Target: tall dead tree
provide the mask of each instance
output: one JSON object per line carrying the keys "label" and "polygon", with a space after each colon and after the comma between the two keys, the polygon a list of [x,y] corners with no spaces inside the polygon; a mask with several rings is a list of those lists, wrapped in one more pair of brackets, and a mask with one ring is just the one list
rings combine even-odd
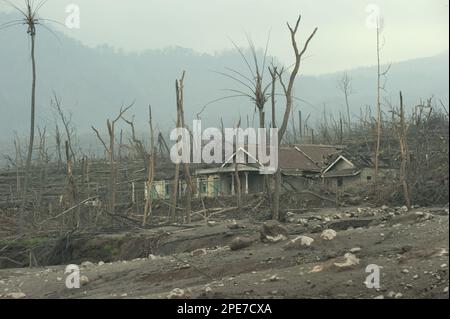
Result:
{"label": "tall dead tree", "polygon": [[35,130],[36,96],[36,66],[35,51],[36,31],[36,27],[39,23],[37,17],[37,13],[43,4],[36,5],[30,0],[25,0],[25,9],[20,8],[9,1],[4,0],[2,1],[14,8],[17,12],[21,14],[22,18],[17,20],[11,21],[0,25],[0,29],[8,28],[17,25],[26,25],[27,29],[27,33],[30,37],[31,55],[31,71],[32,75],[30,113],[31,113],[30,120],[30,131],[28,149],[25,167],[25,176],[22,190],[24,201],[28,189],[31,177],[31,167],[34,144]]}
{"label": "tall dead tree", "polygon": [[[183,85],[185,73],[184,70],[180,79],[175,81],[176,97],[176,109],[177,113],[176,128],[181,129],[183,126],[183,121],[182,117],[183,115],[182,111],[183,107]],[[179,174],[180,164],[176,162],[175,167],[175,172],[174,176],[171,196],[170,207],[170,219],[173,223],[176,221],[176,217],[177,201],[179,186]]]}
{"label": "tall dead tree", "polygon": [[148,166],[147,189],[148,190],[142,225],[145,226],[147,222],[148,216],[152,215],[153,203],[153,185],[155,165],[155,154],[154,137],[154,133],[152,117],[152,110],[149,104],[149,117],[150,139],[150,148]]}
{"label": "tall dead tree", "polygon": [[[278,78],[283,89],[286,101],[283,121],[278,133],[279,144],[281,144],[284,135],[286,131],[293,103],[293,91],[295,80],[299,72],[302,58],[307,49],[310,42],[315,35],[318,29],[317,26],[307,39],[302,49],[299,50],[296,39],[296,36],[301,18],[300,14],[293,29],[288,22],[287,24],[291,38],[291,43],[295,56],[295,65],[290,75],[288,84],[286,85],[282,77],[283,69],[278,74]],[[280,220],[280,211],[279,207],[281,186],[281,170],[279,164],[275,176],[275,181],[274,190],[272,219]]]}
{"label": "tall dead tree", "polygon": [[405,121],[405,115],[403,101],[403,96],[401,91],[400,93],[400,106],[398,114],[399,119],[398,124],[393,124],[395,125],[399,143],[401,159],[400,166],[399,176],[403,191],[403,194],[406,206],[410,209],[411,207],[410,193],[408,181],[408,176],[409,156],[408,145],[407,140],[408,126]]}

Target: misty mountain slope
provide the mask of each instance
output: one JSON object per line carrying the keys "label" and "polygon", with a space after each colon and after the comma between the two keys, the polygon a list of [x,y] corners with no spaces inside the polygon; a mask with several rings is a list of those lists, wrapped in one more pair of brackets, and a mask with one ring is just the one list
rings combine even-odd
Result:
{"label": "misty mountain slope", "polygon": [[[90,48],[60,33],[56,37],[42,28],[38,34],[36,47],[37,69],[37,123],[41,126],[54,127],[50,101],[53,90],[62,100],[63,108],[73,113],[73,120],[80,132],[88,132],[92,124],[104,131],[106,119],[117,113],[121,105],[137,102],[129,114],[136,114],[137,127],[143,127],[147,120],[147,107],[149,103],[153,106],[154,119],[161,130],[168,131],[173,125],[175,114],[175,79],[181,76],[182,71],[186,69],[185,88],[185,105],[187,121],[192,120],[205,104],[216,99],[234,94],[223,90],[229,88],[244,88],[215,71],[226,72],[226,66],[248,73],[242,59],[236,51],[221,52],[215,55],[201,54],[189,49],[175,47],[162,50],[153,50],[140,54],[126,54],[105,46]],[[25,136],[28,132],[31,71],[29,39],[23,26],[0,30],[0,131],[2,143],[11,139],[13,129]],[[395,102],[400,88],[404,91],[406,103],[414,104],[421,98],[436,97],[448,102],[448,51],[438,56],[402,62],[393,64],[389,73],[386,96]],[[325,104],[328,111],[344,110],[344,100],[342,94],[337,88],[337,81],[343,73],[336,73],[318,76],[300,75],[295,88],[295,95],[304,99],[307,103],[297,101],[297,106],[315,119],[321,116]],[[217,125],[223,116],[226,125],[231,125],[241,116],[245,119],[247,113],[252,120],[254,107],[248,98],[242,97],[222,101],[209,105],[202,115],[205,125]],[[350,99],[353,115],[359,115],[359,108],[368,105],[374,105],[376,88],[376,67],[366,67],[348,71],[353,79],[353,93]],[[13,19],[12,15],[0,14],[0,24]],[[280,95],[278,99],[280,115],[283,110],[284,99]],[[309,59],[303,63],[313,63],[313,59]],[[142,41],[152,41],[150,37]]]}

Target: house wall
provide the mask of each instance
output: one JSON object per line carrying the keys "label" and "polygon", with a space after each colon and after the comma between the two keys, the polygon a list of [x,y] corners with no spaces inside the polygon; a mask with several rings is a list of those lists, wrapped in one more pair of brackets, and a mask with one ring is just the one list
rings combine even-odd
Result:
{"label": "house wall", "polygon": [[307,178],[300,176],[282,176],[282,182],[284,187],[282,187],[282,191],[286,190],[286,189],[294,191],[299,191],[311,188],[312,187],[318,183],[320,184],[322,180],[316,179]]}

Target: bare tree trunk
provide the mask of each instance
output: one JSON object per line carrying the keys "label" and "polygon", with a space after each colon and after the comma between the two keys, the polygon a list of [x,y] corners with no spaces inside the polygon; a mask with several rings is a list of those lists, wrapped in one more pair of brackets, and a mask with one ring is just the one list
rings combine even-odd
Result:
{"label": "bare tree trunk", "polygon": [[[175,167],[175,171],[173,183],[173,187],[171,195],[170,218],[171,221],[174,222],[176,221],[176,216],[177,200],[179,185],[179,172],[180,164],[176,162]],[[180,105],[182,105],[183,93],[183,83],[185,72],[183,72],[181,79],[175,81],[177,108],[177,118],[176,127],[178,128],[182,127],[182,109],[180,109]]]}
{"label": "bare tree trunk", "polygon": [[400,91],[400,127],[398,131],[399,140],[401,156],[400,175],[400,179],[402,186],[406,205],[410,210],[411,206],[410,195],[408,181],[408,160],[409,162],[408,156],[407,133],[407,127],[405,123],[405,119],[402,93]]}
{"label": "bare tree trunk", "polygon": [[150,149],[148,165],[148,176],[147,187],[148,191],[147,198],[147,202],[145,207],[142,225],[145,226],[147,222],[147,218],[152,214],[153,202],[153,196],[152,192],[154,175],[155,161],[154,132],[153,127],[151,106],[149,104],[149,116],[150,138]]}
{"label": "bare tree trunk", "polygon": [[[283,70],[277,74],[283,88],[286,101],[285,113],[284,114],[283,121],[278,133],[279,144],[281,145],[288,124],[293,102],[293,97],[292,93],[295,80],[300,68],[301,58],[306,51],[310,42],[319,28],[315,28],[306,41],[301,51],[299,51],[296,40],[296,35],[301,18],[299,15],[295,26],[293,29],[288,23],[287,25],[289,29],[291,37],[291,42],[295,55],[295,65],[290,75],[288,85],[286,86],[282,77]],[[279,220],[285,218],[280,213],[279,205],[281,186],[281,170],[278,166],[275,179],[275,185],[272,214],[272,219]]]}
{"label": "bare tree trunk", "polygon": [[31,34],[31,49],[32,71],[32,82],[31,105],[31,111],[30,132],[28,150],[26,163],[25,174],[25,178],[23,190],[24,198],[25,199],[28,189],[31,177],[31,165],[33,149],[34,142],[35,128],[35,108],[36,86],[36,72],[35,49],[35,35],[34,30]]}
{"label": "bare tree trunk", "polygon": [[377,110],[376,133],[376,139],[375,162],[375,186],[378,182],[379,164],[380,149],[381,129],[381,99],[380,95],[381,87],[381,82],[380,59],[380,41],[379,43],[380,29],[377,21],[377,42],[376,40],[377,46]]}

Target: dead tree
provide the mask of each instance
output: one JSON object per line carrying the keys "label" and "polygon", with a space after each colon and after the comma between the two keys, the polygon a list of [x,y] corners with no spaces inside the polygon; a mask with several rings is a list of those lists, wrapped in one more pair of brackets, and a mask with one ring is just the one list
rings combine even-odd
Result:
{"label": "dead tree", "polygon": [[59,99],[55,92],[52,101],[51,99],[51,104],[54,109],[56,110],[57,114],[61,121],[63,125],[66,135],[67,140],[69,145],[70,154],[72,157],[73,161],[75,161],[75,153],[73,149],[73,146],[72,139],[74,135],[75,129],[72,125],[72,117],[70,113],[69,116],[66,115],[61,106],[61,99]]}
{"label": "dead tree", "polygon": [[351,78],[348,74],[346,71],[338,81],[338,89],[344,94],[346,107],[347,115],[347,128],[350,135],[351,132],[351,119],[350,114],[349,97],[353,92],[351,83],[352,79]]}
{"label": "dead tree", "polygon": [[96,134],[97,138],[99,139],[108,155],[108,158],[110,166],[109,189],[109,209],[111,214],[115,214],[116,193],[115,189],[116,185],[116,175],[114,155],[115,135],[115,126],[117,122],[134,104],[134,102],[125,108],[121,107],[118,115],[113,121],[107,120],[107,125],[109,137],[109,147],[105,142],[98,131],[93,125],[92,128]]}
{"label": "dead tree", "polygon": [[394,123],[397,134],[399,141],[400,152],[401,158],[399,176],[403,191],[404,198],[406,205],[409,209],[411,208],[410,193],[408,181],[409,154],[408,147],[407,138],[408,130],[408,126],[405,122],[405,116],[404,109],[402,92],[400,92],[400,108],[398,113],[399,121],[398,123]]}
{"label": "dead tree", "polygon": [[381,29],[380,20],[377,18],[376,37],[377,63],[377,93],[376,108],[377,112],[376,121],[376,136],[375,159],[375,187],[378,183],[379,163],[381,140],[382,119],[381,102],[381,91],[384,90],[384,84],[382,83],[382,79],[389,72],[390,66],[388,66],[386,70],[382,72],[381,70],[380,57],[382,45],[380,43],[380,37]]}
{"label": "dead tree", "polygon": [[[283,121],[278,133],[279,144],[281,144],[284,135],[286,131],[290,116],[293,102],[293,89],[296,78],[300,68],[301,60],[308,47],[309,43],[315,35],[318,29],[317,26],[307,39],[301,51],[299,50],[296,39],[296,36],[301,18],[300,14],[294,28],[291,27],[289,23],[287,23],[291,38],[291,42],[295,56],[295,65],[290,75],[288,85],[285,84],[282,76],[283,70],[277,73],[279,80],[284,92],[286,103]],[[281,168],[278,166],[275,176],[275,181],[274,190],[272,219],[279,220],[281,216],[279,206],[281,186]]]}
{"label": "dead tree", "polygon": [[[73,163],[71,158],[70,151],[69,143],[66,139],[65,144],[65,149],[67,168],[68,186],[67,190],[67,194],[69,202],[69,207],[74,205],[74,204],[78,199],[78,193],[77,188],[73,174]],[[80,212],[79,209],[76,215],[76,226],[79,227],[80,225]]]}
{"label": "dead tree", "polygon": [[61,135],[60,133],[58,124],[56,124],[55,134],[55,138],[56,146],[58,157],[58,170],[61,166],[62,162],[61,145]]}
{"label": "dead tree", "polygon": [[[236,200],[238,213],[241,213],[242,203],[242,191],[241,182],[239,174],[238,156],[238,152],[241,150],[236,149],[235,157],[234,170],[234,179],[235,183],[234,187],[235,187]],[[239,130],[241,123],[241,119],[239,119],[239,120],[236,127],[236,133],[237,131],[236,137],[236,141],[240,140],[239,139]],[[237,142],[236,145],[238,144]]]}
{"label": "dead tree", "polygon": [[152,117],[152,110],[149,104],[149,116],[150,138],[150,152],[148,165],[148,169],[147,190],[148,190],[142,225],[145,226],[147,222],[147,218],[152,214],[153,204],[153,194],[152,192],[153,188],[153,184],[155,165],[155,156],[154,137],[154,133]]}
{"label": "dead tree", "polygon": [[[183,127],[182,113],[183,103],[183,85],[185,73],[184,70],[180,79],[175,81],[177,114],[176,127],[179,129]],[[176,162],[175,167],[175,171],[171,196],[170,215],[170,220],[174,223],[176,219],[177,199],[179,186],[179,174],[180,164]]]}

